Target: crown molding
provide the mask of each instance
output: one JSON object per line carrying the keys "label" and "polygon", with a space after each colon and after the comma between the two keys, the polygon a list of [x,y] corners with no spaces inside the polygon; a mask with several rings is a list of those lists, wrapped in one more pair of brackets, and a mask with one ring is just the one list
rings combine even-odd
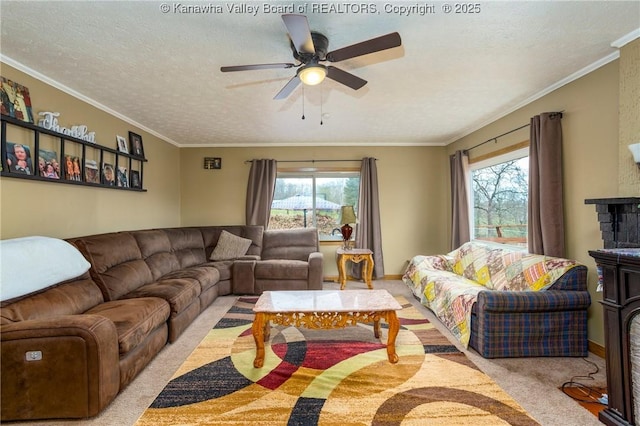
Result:
{"label": "crown molding", "polygon": [[611,43],[611,46],[618,49],[638,38],[640,38],[640,28],[638,28]]}
{"label": "crown molding", "polygon": [[481,124],[467,130],[456,137],[450,140],[446,144],[448,145],[494,122],[545,96],[554,91],[588,74],[613,61],[620,57],[620,51],[616,51],[603,58],[581,69],[551,85],[541,91],[526,99],[509,109],[499,115],[487,120]]}
{"label": "crown molding", "polygon": [[80,93],[57,81],[52,79],[29,67],[0,53],[0,62],[4,63],[21,71],[61,91],[103,111],[126,122],[131,125],[136,127],[161,139],[166,142],[178,147],[181,147],[177,142],[147,127],[124,115]]}

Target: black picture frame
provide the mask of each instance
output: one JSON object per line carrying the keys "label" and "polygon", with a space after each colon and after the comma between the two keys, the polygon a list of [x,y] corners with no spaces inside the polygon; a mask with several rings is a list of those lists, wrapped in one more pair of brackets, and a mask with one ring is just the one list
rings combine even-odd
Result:
{"label": "black picture frame", "polygon": [[129,178],[130,183],[130,187],[138,189],[142,188],[141,184],[140,173],[139,171],[135,170],[131,170],[130,173],[130,180]]}
{"label": "black picture frame", "polygon": [[205,157],[204,160],[204,169],[208,170],[213,169],[221,169],[222,165],[222,159],[219,157]]}
{"label": "black picture frame", "polygon": [[145,158],[143,144],[141,136],[133,132],[129,131],[129,144],[130,154],[141,158]]}

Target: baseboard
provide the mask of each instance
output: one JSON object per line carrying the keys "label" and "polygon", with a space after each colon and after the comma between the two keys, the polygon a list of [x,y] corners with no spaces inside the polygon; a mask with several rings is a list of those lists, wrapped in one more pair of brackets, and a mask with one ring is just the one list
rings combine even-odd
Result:
{"label": "baseboard", "polygon": [[[401,280],[403,275],[402,274],[398,274],[396,275],[385,275],[383,279],[381,280]],[[338,282],[340,278],[336,275],[337,276],[324,276],[323,278],[323,282]],[[348,275],[347,278],[349,280],[355,280],[352,276]]]}
{"label": "baseboard", "polygon": [[397,275],[385,275],[384,278],[386,280],[401,280],[403,275],[404,274],[399,274]]}
{"label": "baseboard", "polygon": [[592,341],[588,341],[588,351],[602,358],[605,358],[605,348],[602,346]]}

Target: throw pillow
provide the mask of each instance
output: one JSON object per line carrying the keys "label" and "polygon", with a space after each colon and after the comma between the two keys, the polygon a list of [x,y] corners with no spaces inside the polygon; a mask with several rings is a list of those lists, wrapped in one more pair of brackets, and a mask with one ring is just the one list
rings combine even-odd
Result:
{"label": "throw pillow", "polygon": [[219,238],[218,242],[211,255],[210,260],[216,261],[236,259],[246,254],[253,240],[243,238],[223,230]]}

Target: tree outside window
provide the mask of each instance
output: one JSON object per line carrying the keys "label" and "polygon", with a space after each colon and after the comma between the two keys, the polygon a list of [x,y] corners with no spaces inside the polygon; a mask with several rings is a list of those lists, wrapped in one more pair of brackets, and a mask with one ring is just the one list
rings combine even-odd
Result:
{"label": "tree outside window", "polygon": [[523,157],[476,169],[472,171],[471,176],[472,180],[474,239],[490,241],[527,247],[527,227],[528,179],[528,157]]}

